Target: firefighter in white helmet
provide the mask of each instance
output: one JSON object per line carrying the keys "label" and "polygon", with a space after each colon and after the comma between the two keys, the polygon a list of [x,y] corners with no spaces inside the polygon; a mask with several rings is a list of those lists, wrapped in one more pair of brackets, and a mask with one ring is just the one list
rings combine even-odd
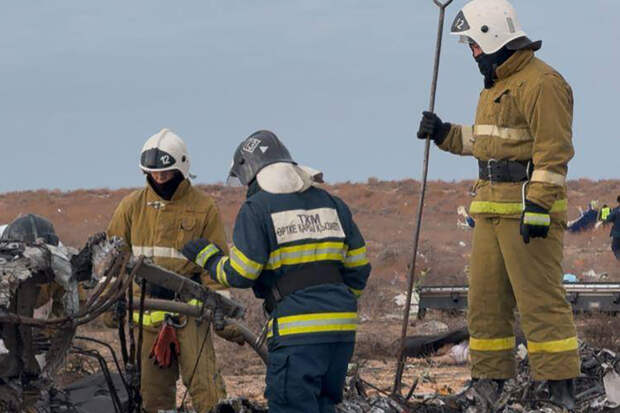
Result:
{"label": "firefighter in white helmet", "polygon": [[478,160],[479,178],[475,185],[476,194],[469,211],[475,221],[470,277],[468,320],[473,378],[483,385],[491,384],[500,390],[504,382],[515,374],[513,325],[515,306],[520,314],[521,326],[527,338],[530,364],[534,380],[548,380],[552,401],[571,409],[575,405],[573,379],[580,374],[577,336],[571,310],[562,285],[562,253],[567,204],[566,184],[567,166],[574,153],[572,142],[573,95],[570,86],[558,72],[534,55],[543,42],[530,40],[520,26],[514,8],[506,0],[473,0],[460,9],[450,30],[468,44],[484,78],[484,88],[481,92],[473,127],[442,122],[435,113],[423,112],[418,138],[430,137],[441,149],[460,155],[472,155]]}
{"label": "firefighter in white helmet", "polygon": [[[146,175],[146,187],[127,195],[116,209],[107,230],[108,236],[119,236],[124,238],[134,255],[149,257],[157,264],[205,284],[217,290],[223,288],[209,278],[202,268],[186,260],[178,251],[188,241],[201,237],[217,240],[218,244],[226,248],[225,232],[218,209],[213,199],[191,185],[189,178],[190,158],[185,144],[182,139],[168,129],[163,129],[147,140],[141,152],[139,166]],[[176,406],[176,382],[180,373],[184,382],[188,386],[194,408],[199,412],[207,411],[225,396],[224,384],[217,368],[212,339],[207,322],[197,323],[195,319],[186,320],[174,314],[152,311],[144,314],[144,337],[142,357],[141,391],[145,412],[155,413],[161,410],[173,410]],[[163,299],[176,299],[173,291],[147,284],[147,296]],[[228,327],[215,333],[231,341],[242,343],[242,337],[236,329]],[[137,325],[138,317],[137,311],[132,317]]]}

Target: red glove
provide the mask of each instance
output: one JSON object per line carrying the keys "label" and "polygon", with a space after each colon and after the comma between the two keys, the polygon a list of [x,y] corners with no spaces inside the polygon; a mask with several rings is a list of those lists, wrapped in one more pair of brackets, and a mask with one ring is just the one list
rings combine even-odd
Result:
{"label": "red glove", "polygon": [[170,367],[173,360],[173,356],[177,358],[180,353],[180,346],[177,337],[175,328],[168,323],[164,322],[156,339],[151,349],[149,357],[153,359],[155,364],[162,368]]}

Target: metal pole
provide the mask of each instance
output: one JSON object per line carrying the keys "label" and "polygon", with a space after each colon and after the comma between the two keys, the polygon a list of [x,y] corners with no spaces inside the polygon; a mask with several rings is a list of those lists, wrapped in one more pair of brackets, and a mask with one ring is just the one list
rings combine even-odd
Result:
{"label": "metal pole", "polygon": [[[427,179],[431,136],[428,136],[425,141],[425,146],[423,166],[421,190],[417,213],[416,225],[414,233],[413,252],[412,260],[408,280],[408,288],[403,320],[400,347],[398,358],[394,384],[392,394],[398,396],[401,394],[401,382],[405,361],[405,357],[403,351],[409,320],[412,292],[415,280],[416,259],[417,255],[419,238],[422,221],[422,217]],[[445,9],[454,0],[446,0],[443,2],[439,0],[433,0],[434,4],[440,9],[439,16],[433,74],[430,97],[429,111],[434,112],[436,91],[437,87],[440,58],[445,14]]]}

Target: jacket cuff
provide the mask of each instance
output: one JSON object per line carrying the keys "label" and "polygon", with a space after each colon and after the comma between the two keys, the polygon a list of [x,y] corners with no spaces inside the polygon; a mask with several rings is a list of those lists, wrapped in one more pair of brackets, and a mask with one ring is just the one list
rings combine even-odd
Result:
{"label": "jacket cuff", "polygon": [[529,182],[527,189],[526,199],[550,211],[553,206],[555,201],[560,199],[562,194],[562,187],[548,183],[536,182]]}
{"label": "jacket cuff", "polygon": [[441,143],[437,143],[438,147],[443,150],[459,155],[472,155],[473,149],[473,126],[448,124],[450,128],[447,134]]}

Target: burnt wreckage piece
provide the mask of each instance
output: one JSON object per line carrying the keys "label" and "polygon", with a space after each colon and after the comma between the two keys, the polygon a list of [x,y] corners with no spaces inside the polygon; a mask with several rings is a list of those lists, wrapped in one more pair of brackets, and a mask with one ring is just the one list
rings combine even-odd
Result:
{"label": "burnt wreckage piece", "polygon": [[[122,265],[122,241],[115,239],[107,240],[104,234],[98,234],[90,238],[81,251],[59,245],[47,244],[42,238],[31,242],[23,242],[3,239],[0,244],[0,411],[23,411],[33,406],[42,399],[48,399],[57,373],[66,356],[72,349],[73,339],[77,326],[89,322],[110,307],[130,284],[127,277],[118,276],[117,289],[104,293],[105,283],[98,284],[99,278],[120,272]],[[53,289],[60,289],[62,314],[56,314],[51,318],[35,318],[34,314],[43,289],[47,289],[48,297]],[[81,309],[77,290],[79,281],[87,288],[96,288],[93,295]],[[39,353],[45,357],[37,360]]]}

